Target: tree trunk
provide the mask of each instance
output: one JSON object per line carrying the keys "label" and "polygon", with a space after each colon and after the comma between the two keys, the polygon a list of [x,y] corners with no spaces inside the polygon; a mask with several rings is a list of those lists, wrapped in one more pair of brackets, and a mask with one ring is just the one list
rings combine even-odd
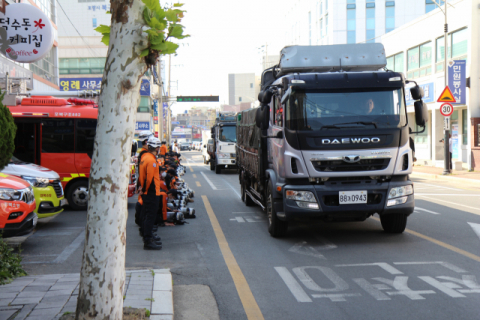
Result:
{"label": "tree trunk", "polygon": [[131,143],[134,133],[137,107],[140,99],[139,91],[141,78],[148,68],[143,59],[139,57],[141,50],[147,46],[147,39],[142,30],[144,23],[142,12],[145,5],[139,0],[111,0],[111,11],[112,15],[109,47],[99,102],[99,111],[94,150],[89,181],[89,197],[85,244],[81,272],[80,289],[77,302],[76,319],[123,319],[123,292],[125,280],[125,253],[128,186]]}

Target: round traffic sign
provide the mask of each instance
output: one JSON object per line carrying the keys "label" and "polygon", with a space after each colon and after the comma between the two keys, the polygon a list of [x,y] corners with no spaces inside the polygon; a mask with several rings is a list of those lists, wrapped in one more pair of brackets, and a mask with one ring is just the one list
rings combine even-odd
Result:
{"label": "round traffic sign", "polygon": [[449,103],[443,103],[440,108],[440,112],[443,116],[447,117],[452,115],[454,110],[452,105]]}

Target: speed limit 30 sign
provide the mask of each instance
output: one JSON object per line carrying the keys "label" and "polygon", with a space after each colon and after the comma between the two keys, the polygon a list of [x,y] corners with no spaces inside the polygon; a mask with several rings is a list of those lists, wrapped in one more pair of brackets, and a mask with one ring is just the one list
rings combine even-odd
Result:
{"label": "speed limit 30 sign", "polygon": [[443,116],[448,117],[452,115],[454,110],[452,105],[449,103],[445,103],[440,106],[440,112]]}

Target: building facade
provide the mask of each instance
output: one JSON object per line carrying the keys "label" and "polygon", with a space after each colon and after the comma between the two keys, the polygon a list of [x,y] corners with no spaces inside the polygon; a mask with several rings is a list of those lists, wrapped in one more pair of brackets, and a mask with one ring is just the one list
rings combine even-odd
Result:
{"label": "building facade", "polygon": [[[404,73],[407,79],[416,81],[424,89],[429,112],[429,121],[425,132],[414,135],[416,150],[416,156],[421,164],[443,167],[444,159],[444,146],[440,141],[444,136],[443,125],[444,119],[439,110],[441,103],[436,102],[445,88],[445,78],[444,65],[445,59],[444,48],[444,29],[445,17],[442,11],[438,8],[383,36],[381,40],[385,47],[388,65],[388,69]],[[480,170],[480,150],[478,124],[480,120],[480,95],[478,91],[480,74],[478,59],[480,51],[479,37],[480,29],[480,17],[479,0],[458,0],[449,2],[452,6],[448,8],[447,63],[453,66],[453,61],[466,61],[466,82],[454,82],[451,89],[455,97],[460,98],[460,103],[453,104],[454,111],[451,117],[452,151],[453,161],[457,168]],[[415,132],[413,103],[407,99],[409,122]],[[456,77],[453,67],[448,67],[449,78]],[[464,98],[460,97],[464,93]]]}
{"label": "building facade", "polygon": [[[57,16],[62,26],[59,32],[59,57],[60,91],[100,90],[108,49],[106,45],[101,42],[102,35],[94,30],[98,25],[110,25],[111,15],[107,13],[110,9],[110,2],[102,0],[98,1],[84,0],[73,1],[63,0],[57,0],[62,9]],[[143,130],[158,131],[158,108],[160,107],[157,100],[160,96],[160,90],[152,73],[148,71],[143,78],[140,92],[141,96],[136,115],[136,133]]]}
{"label": "building facade", "polygon": [[356,0],[296,0],[291,2],[291,7],[285,12],[285,21],[291,21],[285,27],[285,45],[321,45],[355,43],[380,42],[380,37],[385,34],[433,10],[435,6],[433,0],[398,0],[394,1]]}
{"label": "building facade", "polygon": [[229,99],[229,105],[237,105],[241,103],[249,102],[253,102],[257,100],[259,89],[260,78],[253,73],[244,73],[242,74],[229,74],[228,77]]}

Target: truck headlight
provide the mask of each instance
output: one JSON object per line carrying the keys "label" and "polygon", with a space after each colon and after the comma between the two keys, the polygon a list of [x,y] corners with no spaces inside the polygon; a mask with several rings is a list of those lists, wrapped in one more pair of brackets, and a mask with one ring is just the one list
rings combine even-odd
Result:
{"label": "truck headlight", "polygon": [[406,185],[408,186],[395,187],[390,189],[388,196],[388,199],[390,199],[402,197],[413,194],[413,186],[411,185]]}
{"label": "truck headlight", "polygon": [[228,154],[219,153],[217,154],[218,158],[230,158],[230,155]]}
{"label": "truck headlight", "polygon": [[21,176],[21,178],[30,183],[32,186],[42,188],[47,187],[49,183],[49,179],[47,178],[36,177],[28,176]]}
{"label": "truck headlight", "polygon": [[0,199],[3,200],[11,201],[20,200],[22,195],[23,194],[19,191],[14,189],[8,188],[0,188]]}
{"label": "truck headlight", "polygon": [[313,193],[309,191],[299,191],[287,190],[286,193],[286,198],[291,200],[295,200],[297,205],[301,208],[308,209],[319,209],[319,206],[315,197]]}

